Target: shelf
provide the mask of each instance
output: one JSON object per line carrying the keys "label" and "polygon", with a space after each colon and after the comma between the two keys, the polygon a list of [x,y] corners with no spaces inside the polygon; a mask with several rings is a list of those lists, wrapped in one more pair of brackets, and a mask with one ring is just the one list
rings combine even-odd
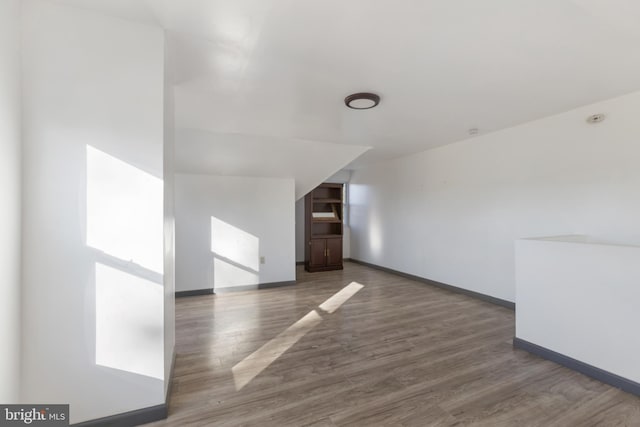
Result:
{"label": "shelf", "polygon": [[338,198],[314,198],[313,201],[314,204],[338,203],[342,203],[342,200]]}
{"label": "shelf", "polygon": [[305,238],[308,243],[305,247],[305,269],[310,272],[342,269],[343,227],[342,217],[344,212],[343,197],[343,184],[324,183],[315,188],[305,196]]}
{"label": "shelf", "polygon": [[338,219],[337,213],[335,209],[333,211],[327,212],[326,211],[314,212],[312,214],[312,221],[328,221]]}

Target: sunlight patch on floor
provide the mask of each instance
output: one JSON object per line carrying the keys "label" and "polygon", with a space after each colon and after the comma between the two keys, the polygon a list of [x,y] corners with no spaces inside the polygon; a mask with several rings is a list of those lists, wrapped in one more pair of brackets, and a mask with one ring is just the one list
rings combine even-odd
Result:
{"label": "sunlight patch on floor", "polygon": [[330,314],[335,312],[341,306],[356,293],[365,286],[355,282],[351,282],[350,284],[332,296],[318,307]]}
{"label": "sunlight patch on floor", "polygon": [[296,343],[301,338],[314,327],[322,321],[320,315],[314,310],[306,315],[277,336],[265,344],[259,349],[234,366],[232,370],[236,387],[236,390],[240,390]]}
{"label": "sunlight patch on floor", "polygon": [[[257,350],[235,365],[232,369],[236,390],[239,391],[248,384],[257,376],[269,366],[323,320],[321,316],[315,309],[307,314],[274,338],[269,341]],[[319,306],[320,309],[330,314],[335,312],[339,308],[354,295],[364,287],[364,286],[356,282],[352,282],[329,298]]]}

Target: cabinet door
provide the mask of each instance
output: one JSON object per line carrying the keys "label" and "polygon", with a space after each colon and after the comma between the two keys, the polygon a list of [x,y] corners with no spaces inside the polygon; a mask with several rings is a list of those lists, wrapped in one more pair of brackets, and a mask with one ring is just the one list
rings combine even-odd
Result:
{"label": "cabinet door", "polygon": [[327,266],[342,266],[342,238],[331,238],[326,240],[327,254],[327,260],[326,262]]}
{"label": "cabinet door", "polygon": [[325,239],[310,239],[310,250],[309,267],[324,267],[326,264],[326,259],[325,252],[326,246]]}

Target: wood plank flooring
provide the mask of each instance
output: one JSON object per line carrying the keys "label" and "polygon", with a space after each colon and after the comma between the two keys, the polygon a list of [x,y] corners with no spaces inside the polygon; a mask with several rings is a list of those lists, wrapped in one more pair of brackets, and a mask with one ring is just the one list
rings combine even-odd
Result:
{"label": "wood plank flooring", "polygon": [[[308,273],[298,266],[298,285],[291,287],[177,299],[176,313],[177,356],[168,419],[147,426],[394,426],[640,426],[640,402],[639,398],[512,347],[515,314],[507,309],[350,262],[342,272]],[[364,287],[352,285],[328,303],[322,303],[355,281]]]}

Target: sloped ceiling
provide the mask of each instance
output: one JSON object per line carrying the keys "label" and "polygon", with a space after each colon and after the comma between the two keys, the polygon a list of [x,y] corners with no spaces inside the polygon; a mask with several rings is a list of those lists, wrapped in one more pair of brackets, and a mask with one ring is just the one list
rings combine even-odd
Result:
{"label": "sloped ceiling", "polygon": [[[640,89],[640,6],[637,0],[548,0],[532,1],[494,0],[325,0],[317,2],[294,0],[58,0],[145,22],[154,22],[169,31],[171,75],[176,88],[176,124],[185,134],[210,133],[211,152],[193,150],[192,141],[178,138],[177,147],[182,169],[204,171],[206,162],[212,173],[251,168],[254,173],[275,174],[271,164],[280,163],[284,174],[298,169],[296,179],[307,183],[306,171],[317,168],[325,161],[304,151],[319,144],[338,144],[347,147],[326,170],[328,176],[335,164],[349,163],[354,168],[469,138],[469,128],[478,128],[480,133],[490,132]],[[346,95],[360,91],[375,91],[383,98],[379,107],[368,111],[350,111],[341,103]],[[236,135],[229,140],[241,139],[244,143],[223,142],[225,154],[235,165],[188,156],[216,157],[222,135]],[[247,149],[263,148],[264,165],[256,164]],[[301,167],[282,164],[283,150],[292,151],[285,158]]]}
{"label": "sloped ceiling", "polygon": [[295,178],[296,199],[299,199],[336,171],[340,170],[352,159],[363,153],[367,148],[356,146],[320,142],[235,134],[214,133],[209,131],[182,129],[177,131],[176,137],[182,147],[176,152],[176,172],[209,174],[213,171],[220,175]]}

